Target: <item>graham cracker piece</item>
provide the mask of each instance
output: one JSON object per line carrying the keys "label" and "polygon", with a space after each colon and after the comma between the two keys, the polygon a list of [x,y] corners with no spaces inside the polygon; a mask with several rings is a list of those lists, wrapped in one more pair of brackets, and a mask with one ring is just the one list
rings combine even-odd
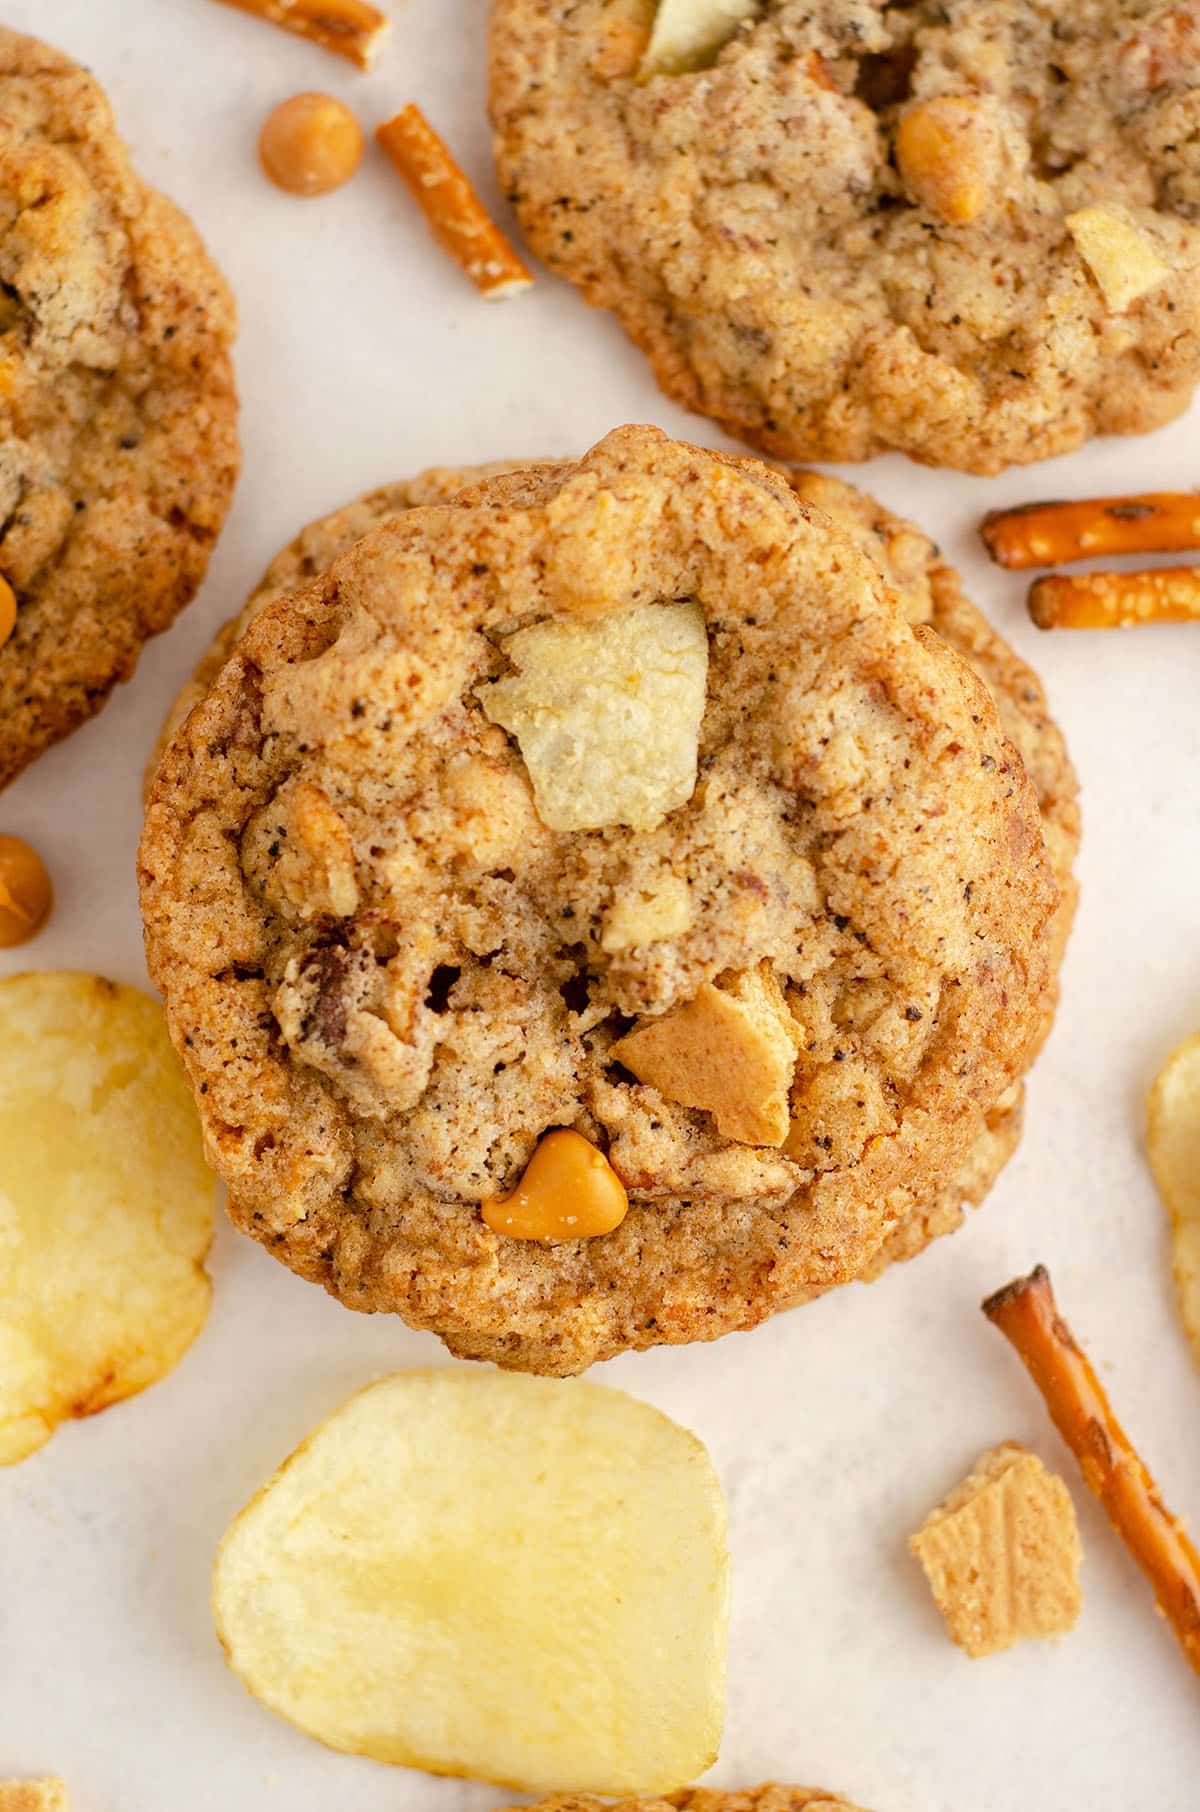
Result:
{"label": "graham cracker piece", "polygon": [[682,1105],[711,1112],[722,1136],[750,1145],[781,1146],[790,1125],[788,1096],[802,1037],[769,963],[755,968],[726,974],[717,985],[705,981],[690,1001],[638,1027],[614,1044],[611,1055],[641,1080]]}
{"label": "graham cracker piece", "polygon": [[65,1782],[55,1776],[38,1780],[13,1781],[0,1781],[0,1812],[70,1812]]}
{"label": "graham cracker piece", "polygon": [[951,1639],[973,1659],[999,1652],[1024,1639],[1059,1635],[1075,1627],[1082,1601],[1078,1578],[1081,1549],[1072,1501],[1065,1485],[1018,1443],[1005,1443],[984,1454],[966,1479],[936,1508],[910,1540],[910,1549],[923,1568]]}

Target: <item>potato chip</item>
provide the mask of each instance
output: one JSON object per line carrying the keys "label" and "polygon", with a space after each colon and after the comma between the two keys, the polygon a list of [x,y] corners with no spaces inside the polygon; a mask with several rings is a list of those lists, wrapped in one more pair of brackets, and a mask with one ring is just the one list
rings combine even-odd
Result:
{"label": "potato chip", "polygon": [[22,1780],[0,1781],[0,1812],[68,1812],[68,1799],[64,1783],[58,1778],[46,1778],[38,1780]]}
{"label": "potato chip", "polygon": [[612,1389],[523,1375],[447,1369],[399,1374],[357,1393],[307,1440],[234,1522],[218,1553],[213,1590],[217,1628],[233,1669],[262,1702],[331,1747],[437,1773],[483,1778],[528,1791],[663,1792],[690,1780],[716,1759],[722,1725],[729,1582],[725,1510],[718,1482],[701,1442],[657,1411]]}
{"label": "potato chip", "polygon": [[1196,1361],[1200,1366],[1200,1032],[1174,1050],[1155,1081],[1149,1098],[1148,1147],[1152,1169],[1161,1195],[1171,1217],[1174,1241],[1174,1270],[1183,1321]]}
{"label": "potato chip", "polygon": [[649,830],[690,797],[696,783],[700,726],[705,704],[708,652],[704,613],[699,603],[677,602],[629,606],[588,621],[545,621],[509,635],[503,646],[517,672],[480,689],[484,714],[515,736],[528,771],[539,817],[552,830],[565,832],[620,824]]}
{"label": "potato chip", "polygon": [[1067,216],[1066,223],[1082,259],[1090,270],[1110,309],[1115,313],[1124,313],[1137,301],[1161,284],[1170,274],[1170,269],[1150,243],[1124,215],[1102,207],[1088,207]]}
{"label": "potato chip", "polygon": [[83,974],[31,973],[0,981],[0,1464],[16,1463],[40,1447],[63,1419],[90,1415],[147,1387],[172,1369],[204,1324],[212,1291],[202,1263],[212,1238],[214,1184],[203,1156],[197,1117],[156,1001],[133,989]]}
{"label": "potato chip", "polygon": [[697,69],[714,58],[721,47],[734,33],[740,24],[758,10],[759,0],[660,0],[655,17],[650,40],[639,68],[640,76],[682,73]]}

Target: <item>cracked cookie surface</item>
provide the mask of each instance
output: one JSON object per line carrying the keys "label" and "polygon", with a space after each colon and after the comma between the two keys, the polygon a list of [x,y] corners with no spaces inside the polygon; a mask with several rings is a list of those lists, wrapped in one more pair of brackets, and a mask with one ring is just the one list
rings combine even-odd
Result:
{"label": "cracked cookie surface", "polygon": [[[566,1372],[628,1346],[712,1337],[855,1276],[962,1166],[1043,1029],[1058,900],[1034,794],[983,687],[933,633],[911,629],[851,531],[804,502],[772,471],[624,429],[579,462],[520,470],[382,523],[306,588],[263,607],[164,756],[152,793],[141,859],[148,952],[237,1222],[356,1308],[394,1308],[465,1354]],[[478,695],[506,671],[505,638],[527,625],[685,598],[703,606],[710,653],[695,791],[655,828],[550,832],[539,820],[517,743],[486,718]],[[724,1135],[712,1113],[668,1098],[611,1057],[614,1042],[714,988],[738,999],[763,964],[794,1018],[799,1049],[783,1143],[752,1145]],[[570,1124],[605,1150],[631,1197],[626,1221],[604,1238],[549,1247],[497,1237],[481,1222],[479,1201],[510,1189],[546,1129]],[[641,945],[604,936],[612,918],[682,877],[689,911]]]}
{"label": "cracked cookie surface", "polygon": [[[1060,899],[1051,936],[1051,986],[1047,991],[1044,1030],[1049,1031],[1057,1001],[1057,979],[1078,895],[1073,871],[1080,835],[1077,780],[1061,732],[1051,716],[1041,682],[964,594],[958,576],[923,532],[850,485],[822,474],[779,468],[799,496],[826,511],[853,536],[887,580],[908,622],[931,627],[974,668],[991,690],[1004,732],[1020,753],[1035,790]],[[469,486],[531,465],[514,461],[467,469],[433,468],[411,480],[378,488],[308,526],[274,559],[240,613],[223,626],[171,708],[147,770],[147,795],[163,750],[192,707],[204,697],[240,635],[268,604],[311,581],[372,528],[411,507],[447,501]],[[1023,1116],[1023,1087],[1017,1082],[991,1107],[962,1168],[919,1203],[874,1255],[860,1277],[873,1280],[891,1263],[917,1256],[931,1240],[959,1227],[966,1207],[981,1203],[1019,1143]],[[640,899],[619,901],[606,922],[605,943],[635,942],[647,924],[647,903]],[[653,922],[659,926],[673,913],[680,929],[690,914],[687,883],[677,879],[653,898]],[[554,462],[531,462],[547,472]]]}
{"label": "cracked cookie surface", "polygon": [[130,677],[145,639],[167,627],[200,583],[237,474],[236,399],[229,350],[236,326],[232,298],[189,221],[134,173],[104,94],[92,77],[57,50],[0,27],[0,569],[17,596],[16,625],[0,652],[0,785],[100,709],[116,681]]}
{"label": "cracked cookie surface", "polygon": [[1193,5],[1097,0],[1065,10],[1026,0],[836,0],[761,0],[729,34],[709,68],[640,77],[654,0],[495,0],[491,37],[491,101],[500,178],[539,257],[597,304],[614,310],[670,395],[765,451],[787,459],[861,459],[894,447],[925,461],[981,472],[1065,452],[1096,432],[1146,432],[1184,409],[1200,371],[1200,23]]}

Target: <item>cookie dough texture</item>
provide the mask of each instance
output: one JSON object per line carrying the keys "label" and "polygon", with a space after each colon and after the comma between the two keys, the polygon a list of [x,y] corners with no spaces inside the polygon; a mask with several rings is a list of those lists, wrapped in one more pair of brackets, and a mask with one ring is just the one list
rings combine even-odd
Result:
{"label": "cookie dough texture", "polygon": [[985,473],[1070,450],[1095,432],[1147,432],[1185,408],[1200,368],[1200,32],[1192,6],[1102,0],[1064,9],[1026,0],[763,0],[701,71],[638,76],[654,0],[495,0],[491,36],[491,100],[500,178],[538,255],[595,304],[613,309],[670,396],[767,452],[786,458],[859,459],[896,447],[924,461]]}
{"label": "cookie dough texture", "polygon": [[188,220],[133,172],[106,98],[93,78],[57,50],[0,27],[0,570],[14,589],[18,605],[15,631],[0,650],[0,785],[100,709],[116,681],[130,677],[145,639],[167,627],[198,586],[230,499],[239,461],[230,348],[236,326],[232,298]]}
{"label": "cookie dough texture", "polygon": [[[544,1371],[570,1372],[626,1347],[716,1337],[859,1275],[894,1237],[914,1250],[951,1212],[944,1202],[1046,1029],[1060,899],[1034,790],[983,686],[929,626],[911,627],[853,533],[756,462],[728,460],[632,428],[610,436],[582,461],[496,475],[441,504],[385,520],[306,587],[261,608],[168,749],[153,786],[141,856],[148,953],[237,1223],[355,1308],[397,1310],[465,1354]],[[656,829],[552,833],[538,819],[517,745],[485,717],[478,695],[505,672],[503,638],[527,625],[682,597],[703,605],[710,639],[708,692],[694,793]],[[801,1044],[784,1145],[749,1145],[723,1134],[717,1116],[671,1099],[613,1058],[611,1046],[716,986],[744,993],[751,970],[774,977]],[[477,1204],[513,1187],[543,1131],[571,1124],[607,1151],[632,1200],[623,1225],[605,1238],[549,1248],[489,1233]],[[691,885],[687,927],[642,945],[604,937],[621,904],[683,875]],[[1040,689],[1010,707],[1039,733]]]}
{"label": "cookie dough texture", "polygon": [[699,1788],[688,1788],[661,1798],[626,1799],[615,1802],[582,1795],[556,1795],[537,1803],[528,1812],[672,1812],[755,1812],[864,1812],[843,1798],[819,1788],[768,1783],[740,1792]]}
{"label": "cookie dough texture", "polygon": [[1006,1443],[984,1454],[968,1476],[926,1520],[910,1541],[910,1550],[921,1565],[952,1640],[974,1659],[1007,1649],[1020,1640],[1060,1635],[1075,1627],[1083,1601],[1078,1580],[1081,1550],[1072,1500],[1065,1484],[1043,1466],[1039,1459],[1017,1443]]}

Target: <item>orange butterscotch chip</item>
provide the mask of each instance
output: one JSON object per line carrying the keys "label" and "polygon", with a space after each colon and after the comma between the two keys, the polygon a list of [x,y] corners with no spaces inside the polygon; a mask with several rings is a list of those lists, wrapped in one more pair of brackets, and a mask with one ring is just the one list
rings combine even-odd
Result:
{"label": "orange butterscotch chip", "polygon": [[368,69],[390,29],[389,19],[367,0],[223,0],[227,4],[304,38],[320,47],[345,57],[361,69]]}
{"label": "orange butterscotch chip", "polygon": [[475,189],[443,141],[415,105],[410,104],[378,128],[375,137],[400,174],[424,213],[438,243],[450,254],[487,299],[500,299],[531,287],[532,275],[487,213]]}
{"label": "orange butterscotch chip", "polygon": [[17,614],[17,603],[15,594],[11,585],[6,579],[0,576],[0,647],[4,644],[12,634],[15,627]]}
{"label": "orange butterscotch chip", "polygon": [[570,1129],[557,1129],[543,1136],[516,1188],[507,1195],[481,1203],[482,1218],[493,1232],[512,1238],[557,1243],[602,1236],[614,1230],[624,1218],[628,1207],[627,1192],[606,1157],[582,1135]]}
{"label": "orange butterscotch chip", "polygon": [[270,113],[261,130],[258,143],[261,165],[276,186],[289,193],[304,196],[322,195],[342,186],[353,175],[361,161],[364,141],[362,130],[353,112],[341,101],[324,93],[304,92],[285,100]]}
{"label": "orange butterscotch chip", "polygon": [[990,122],[977,97],[962,95],[941,95],[914,105],[902,118],[896,131],[895,154],[900,174],[911,195],[949,224],[968,224],[986,210],[991,195],[995,149]]}
{"label": "orange butterscotch chip", "polygon": [[27,942],[39,931],[49,915],[53,899],[51,879],[41,859],[29,845],[16,837],[4,835],[0,837],[0,947],[8,948]]}

